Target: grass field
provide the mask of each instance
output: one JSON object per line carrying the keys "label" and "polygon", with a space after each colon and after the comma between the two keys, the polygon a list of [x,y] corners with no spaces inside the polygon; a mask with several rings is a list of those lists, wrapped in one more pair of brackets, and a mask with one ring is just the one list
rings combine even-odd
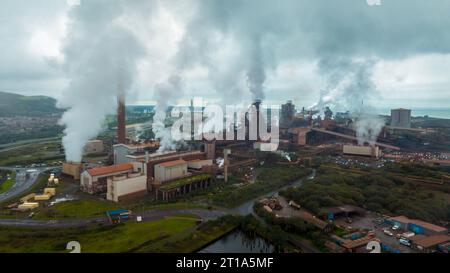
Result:
{"label": "grass field", "polygon": [[81,245],[81,252],[94,253],[109,253],[134,252],[139,250],[146,246],[146,252],[157,252],[167,243],[175,239],[179,236],[186,236],[194,230],[196,225],[196,216],[190,215],[177,215],[179,216],[169,217],[155,221],[140,223],[132,222],[111,226],[81,229],[36,230],[0,227],[0,252],[5,253],[39,253],[68,252],[65,245],[70,241],[78,241]]}
{"label": "grass field", "polygon": [[41,209],[39,213],[37,213],[34,219],[56,219],[79,218],[91,218],[105,216],[105,212],[109,210],[113,210],[121,208],[118,204],[108,201],[104,200],[90,199],[84,200],[77,200],[60,203],[54,205],[54,206]]}
{"label": "grass field", "polygon": [[60,147],[61,145],[59,139],[54,141],[41,143],[32,143],[6,150],[0,152],[0,166],[8,166],[20,164],[20,165],[27,164],[38,163],[51,162],[65,159],[64,156],[60,152]]}
{"label": "grass field", "polygon": [[144,245],[137,252],[154,252],[177,253],[190,253],[196,251],[235,229],[239,224],[239,218],[231,216],[225,216],[212,221],[209,221],[200,226],[194,232],[181,234],[170,239],[159,243],[160,244]]}
{"label": "grass field", "polygon": [[33,219],[40,220],[62,219],[93,218],[105,216],[105,212],[109,210],[122,209],[128,209],[136,212],[140,212],[144,210],[154,210],[177,209],[200,208],[208,208],[205,205],[183,202],[160,204],[147,204],[145,203],[141,204],[137,203],[119,204],[110,201],[97,199],[84,199],[82,200],[75,200],[56,204],[50,207],[40,209]]}

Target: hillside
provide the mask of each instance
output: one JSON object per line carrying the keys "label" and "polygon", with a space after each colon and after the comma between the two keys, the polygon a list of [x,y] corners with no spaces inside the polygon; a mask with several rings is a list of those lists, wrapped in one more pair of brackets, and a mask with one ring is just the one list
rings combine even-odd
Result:
{"label": "hillside", "polygon": [[62,113],[61,109],[55,108],[56,100],[52,98],[44,96],[26,96],[10,93],[0,92],[0,117],[25,116],[40,116],[58,113]]}

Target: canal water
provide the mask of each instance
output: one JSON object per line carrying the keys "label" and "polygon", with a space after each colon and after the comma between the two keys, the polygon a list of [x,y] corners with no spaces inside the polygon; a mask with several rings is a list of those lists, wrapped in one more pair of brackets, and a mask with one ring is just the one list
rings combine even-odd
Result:
{"label": "canal water", "polygon": [[[275,247],[260,237],[250,237],[240,230],[235,230],[199,251],[199,253],[274,253]],[[305,180],[311,180],[315,178],[317,170],[313,169],[313,172],[306,178],[295,181],[290,184],[272,192],[263,195],[247,202],[237,207],[230,210],[230,214],[240,215],[244,216],[253,213],[254,202],[266,196],[278,196],[279,191],[292,187],[298,187],[302,185]]]}
{"label": "canal water", "polygon": [[275,250],[274,246],[267,242],[262,238],[258,237],[251,238],[243,232],[239,230],[236,230],[232,232],[199,251],[199,253],[273,253]]}

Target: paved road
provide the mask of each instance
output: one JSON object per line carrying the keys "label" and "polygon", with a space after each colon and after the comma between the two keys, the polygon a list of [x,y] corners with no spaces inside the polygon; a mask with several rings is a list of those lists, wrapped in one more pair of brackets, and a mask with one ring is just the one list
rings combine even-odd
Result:
{"label": "paved road", "polygon": [[[7,226],[42,228],[57,228],[80,227],[95,224],[110,224],[106,216],[101,218],[83,219],[57,220],[43,220],[21,219],[0,219],[0,225]],[[168,216],[172,216],[180,214],[194,214],[205,220],[211,220],[226,215],[226,212],[219,210],[195,209],[164,209],[160,210],[150,210],[138,215],[142,216],[143,221],[154,221]]]}
{"label": "paved road", "polygon": [[42,172],[55,169],[62,168],[61,166],[56,166],[38,167],[19,167],[21,168],[5,166],[0,166],[0,170],[14,171],[18,172],[25,171],[38,170],[36,171]]}
{"label": "paved road", "polygon": [[25,146],[27,146],[38,143],[39,144],[52,143],[58,141],[60,141],[60,138],[43,138],[41,139],[27,140],[11,143],[5,144],[1,144],[0,147],[0,152],[3,152],[16,149],[22,148]]}
{"label": "paved road", "polygon": [[1,167],[3,168],[1,169],[17,171],[16,180],[14,185],[7,191],[1,194],[0,195],[0,202],[10,199],[21,194],[26,191],[36,183],[41,172],[41,170],[35,169],[25,170],[27,169],[13,169],[15,168],[9,169]]}

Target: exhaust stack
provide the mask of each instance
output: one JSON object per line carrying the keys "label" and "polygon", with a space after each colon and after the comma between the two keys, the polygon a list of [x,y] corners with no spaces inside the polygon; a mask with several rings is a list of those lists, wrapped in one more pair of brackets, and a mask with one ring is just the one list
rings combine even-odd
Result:
{"label": "exhaust stack", "polygon": [[118,144],[126,144],[126,127],[125,122],[126,124],[125,117],[125,100],[124,95],[123,93],[118,96],[118,109],[117,118],[118,123],[117,136]]}

